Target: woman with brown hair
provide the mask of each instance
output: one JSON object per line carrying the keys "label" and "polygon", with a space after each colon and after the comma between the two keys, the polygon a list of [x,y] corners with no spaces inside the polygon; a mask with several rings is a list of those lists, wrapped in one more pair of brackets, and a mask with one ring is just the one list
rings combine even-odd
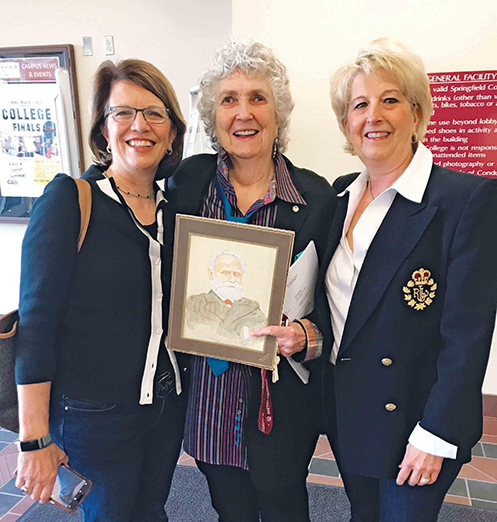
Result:
{"label": "woman with brown hair", "polygon": [[180,361],[164,345],[167,314],[173,229],[169,226],[167,203],[154,177],[160,162],[180,160],[185,126],[173,86],[155,66],[140,60],[125,60],[118,63],[104,62],[97,71],[94,84],[93,115],[90,143],[96,162],[83,176],[91,185],[92,201],[91,218],[83,246],[78,254],[75,243],[80,224],[76,187],[70,177],[58,174],[35,204],[23,245],[19,332],[16,350],[16,375],[19,395],[21,448],[16,485],[44,504],[50,499],[59,463],[65,462],[93,482],[93,488],[82,506],[85,522],[167,521],[164,507],[181,444],[186,394],[181,392]]}

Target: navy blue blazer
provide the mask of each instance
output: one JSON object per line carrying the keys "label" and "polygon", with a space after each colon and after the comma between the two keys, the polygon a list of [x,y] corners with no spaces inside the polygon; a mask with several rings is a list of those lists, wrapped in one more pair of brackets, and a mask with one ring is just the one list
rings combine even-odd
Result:
{"label": "navy blue blazer", "polygon": [[[252,372],[252,389],[246,426],[249,466],[252,480],[260,489],[272,489],[276,483],[282,486],[302,479],[302,469],[306,470],[312,455],[320,426],[319,415],[319,380],[312,377],[308,385],[304,385],[283,357],[279,365],[280,380],[271,386],[274,421],[274,425],[270,434],[266,435],[258,430],[257,420],[260,401],[261,379],[259,370]],[[326,238],[336,206],[336,193],[324,178],[311,171],[296,167],[285,157],[286,163],[293,183],[306,202],[305,206],[299,205],[298,213],[294,211],[293,204],[278,199],[275,227],[295,231],[293,256],[305,249],[310,241],[314,239],[319,256],[323,255]],[[175,211],[188,214],[199,214],[204,197],[217,171],[217,154],[199,154],[184,160],[172,177],[167,180],[166,197]]]}
{"label": "navy blue blazer", "polygon": [[[312,317],[325,335],[325,365],[323,391],[328,430],[332,438],[338,436],[342,468],[349,472],[380,478],[394,478],[404,454],[409,435],[417,424],[446,441],[458,446],[458,457],[469,461],[472,447],[480,438],[482,431],[482,405],[481,388],[488,359],[496,311],[497,279],[495,272],[497,253],[497,181],[453,171],[434,165],[422,202],[418,204],[398,194],[372,242],[359,275],[349,310],[335,368],[328,362],[333,342],[329,308],[325,291],[325,274],[341,236],[348,203],[348,195],[340,196],[317,283],[315,312]],[[357,177],[357,173],[338,178],[333,187],[340,193]]]}

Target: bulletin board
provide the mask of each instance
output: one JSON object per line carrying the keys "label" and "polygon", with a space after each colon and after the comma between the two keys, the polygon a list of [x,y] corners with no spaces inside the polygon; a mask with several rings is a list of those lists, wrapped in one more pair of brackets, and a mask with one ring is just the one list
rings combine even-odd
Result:
{"label": "bulletin board", "polygon": [[47,183],[59,172],[65,172],[78,178],[83,167],[81,127],[75,67],[74,50],[72,45],[39,46],[0,48],[0,222],[24,222],[29,219],[33,203],[42,193]]}

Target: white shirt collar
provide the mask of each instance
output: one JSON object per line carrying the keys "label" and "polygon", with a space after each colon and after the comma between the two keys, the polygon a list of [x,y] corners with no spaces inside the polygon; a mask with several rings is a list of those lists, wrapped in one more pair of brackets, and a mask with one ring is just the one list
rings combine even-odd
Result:
{"label": "white shirt collar", "polygon": [[[387,189],[383,192],[393,190],[408,199],[417,203],[421,202],[428,183],[433,164],[433,157],[431,151],[420,142],[411,162],[402,175]],[[351,197],[357,193],[362,195],[365,189],[368,177],[367,169],[364,169],[354,181],[343,191],[337,196],[342,197],[347,193],[351,193]]]}
{"label": "white shirt collar", "polygon": [[115,201],[120,204],[122,204],[119,198],[115,192],[113,188],[109,178],[105,177],[96,181],[97,186],[99,187],[102,192]]}
{"label": "white shirt collar", "polygon": [[[100,190],[104,193],[109,197],[118,203],[123,204],[115,191],[109,178],[105,177],[96,181],[96,183]],[[163,199],[166,203],[168,202],[163,193],[165,180],[160,180],[156,182],[161,190],[157,191],[155,199],[156,205],[157,207]]]}

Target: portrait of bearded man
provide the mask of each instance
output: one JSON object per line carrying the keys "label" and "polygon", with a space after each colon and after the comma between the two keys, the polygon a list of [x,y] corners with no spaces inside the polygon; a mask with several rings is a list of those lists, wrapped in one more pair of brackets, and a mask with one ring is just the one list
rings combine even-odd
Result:
{"label": "portrait of bearded man", "polygon": [[251,337],[251,330],[267,325],[267,318],[261,310],[259,303],[244,296],[244,292],[242,280],[246,269],[246,263],[237,253],[231,250],[217,250],[210,256],[208,271],[211,288],[209,292],[189,296],[186,303],[186,325],[195,337],[201,340],[214,341],[241,346],[260,343],[259,339]]}

